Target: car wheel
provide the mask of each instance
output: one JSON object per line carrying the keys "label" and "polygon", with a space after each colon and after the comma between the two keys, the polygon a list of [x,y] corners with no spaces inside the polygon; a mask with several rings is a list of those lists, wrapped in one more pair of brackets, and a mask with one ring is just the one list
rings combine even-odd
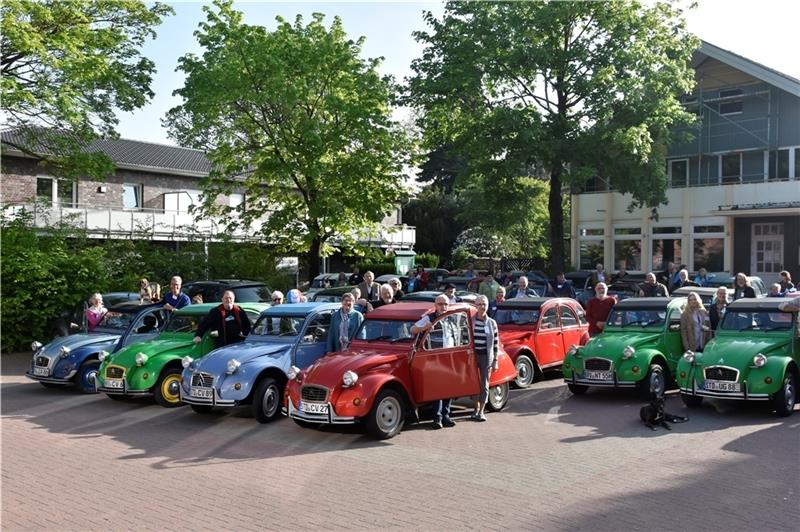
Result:
{"label": "car wheel", "polygon": [[488,400],[486,406],[489,411],[494,412],[498,412],[506,406],[509,398],[509,383],[504,383],[489,388]]}
{"label": "car wheel", "polygon": [[208,413],[212,411],[213,407],[212,405],[205,405],[191,404],[190,406],[193,411],[200,414],[204,414]]}
{"label": "car wheel", "polygon": [[384,389],[378,395],[365,421],[367,431],[374,437],[378,439],[388,439],[398,434],[401,430],[403,426],[405,414],[405,405],[403,400],[397,392],[391,389]]}
{"label": "car wheel", "polygon": [[294,418],[292,418],[295,423],[299,426],[304,428],[313,429],[318,428],[320,424],[318,423],[310,422]]}
{"label": "car wheel", "polygon": [[575,395],[581,395],[585,394],[588,390],[590,386],[577,384],[568,383],[568,390]]}
{"label": "car wheel", "polygon": [[536,370],[532,361],[527,355],[520,355],[517,359],[515,365],[517,373],[517,377],[514,383],[515,387],[524,389],[531,385],[534,379]]}
{"label": "car wheel", "polygon": [[797,391],[797,383],[795,375],[791,371],[787,371],[783,379],[783,384],[776,394],[773,395],[773,406],[777,414],[781,417],[789,416],[793,412],[796,401]]}
{"label": "car wheel", "polygon": [[252,404],[253,415],[259,423],[266,423],[274,420],[280,414],[280,404],[283,393],[282,386],[273,378],[265,378],[259,382],[254,392]]}
{"label": "car wheel", "polygon": [[55,389],[62,388],[66,385],[61,383],[45,382],[41,382],[40,380],[40,384],[44,387],[50,389]]}
{"label": "car wheel", "polygon": [[704,397],[692,395],[682,393],[681,398],[685,406],[692,408],[695,408],[701,406]]}
{"label": "car wheel", "polygon": [[162,373],[154,388],[154,397],[156,402],[160,405],[166,407],[176,407],[182,404],[180,400],[179,391],[182,370],[173,367],[165,369]]}
{"label": "car wheel", "polygon": [[639,392],[643,399],[648,400],[652,400],[653,398],[663,396],[666,389],[666,379],[662,368],[660,364],[652,364],[646,376],[639,384]]}
{"label": "car wheel", "polygon": [[75,378],[75,382],[78,388],[82,393],[89,394],[97,393],[95,387],[95,382],[100,364],[99,360],[88,360],[82,364]]}

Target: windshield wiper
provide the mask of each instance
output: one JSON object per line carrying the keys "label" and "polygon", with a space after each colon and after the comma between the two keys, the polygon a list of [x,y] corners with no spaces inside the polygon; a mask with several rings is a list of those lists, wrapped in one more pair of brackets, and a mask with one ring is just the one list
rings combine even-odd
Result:
{"label": "windshield wiper", "polygon": [[661,322],[662,320],[660,319],[657,319],[653,320],[639,320],[627,323],[628,324],[623,325],[623,327],[625,327],[629,325],[642,325],[640,326],[645,327]]}
{"label": "windshield wiper", "polygon": [[409,341],[413,338],[409,336],[402,336],[400,337],[394,338],[390,340],[390,343],[393,343],[401,341]]}
{"label": "windshield wiper", "polygon": [[738,332],[741,332],[747,330],[756,330],[760,329],[760,326],[758,325],[752,325],[748,326],[738,329]]}
{"label": "windshield wiper", "polygon": [[367,342],[373,342],[383,340],[387,340],[393,338],[393,336],[391,335],[382,335],[374,338],[368,339]]}

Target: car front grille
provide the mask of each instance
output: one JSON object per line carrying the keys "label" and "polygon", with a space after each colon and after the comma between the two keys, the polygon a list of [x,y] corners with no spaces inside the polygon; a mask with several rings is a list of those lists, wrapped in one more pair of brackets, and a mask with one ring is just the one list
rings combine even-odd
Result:
{"label": "car front grille", "polygon": [[301,396],[302,400],[306,401],[317,402],[325,402],[327,399],[328,391],[326,388],[315,386],[303,386],[301,390]]}
{"label": "car front grille", "polygon": [[123,368],[116,366],[111,366],[106,369],[106,378],[116,379],[120,379],[124,377],[125,372]]}
{"label": "car front grille", "polygon": [[705,379],[721,381],[727,381],[734,382],[738,381],[739,371],[733,368],[721,366],[712,366],[704,368],[704,373]]}
{"label": "car front grille", "polygon": [[191,384],[194,387],[212,387],[213,385],[214,379],[213,375],[206,373],[201,372],[197,373],[192,373]]}
{"label": "car front grille", "polygon": [[37,366],[44,367],[48,367],[50,362],[50,358],[43,356],[37,356],[35,360],[35,365]]}
{"label": "car front grille", "polygon": [[607,359],[597,358],[589,358],[584,361],[584,367],[586,370],[597,371],[607,371],[611,369],[611,361]]}

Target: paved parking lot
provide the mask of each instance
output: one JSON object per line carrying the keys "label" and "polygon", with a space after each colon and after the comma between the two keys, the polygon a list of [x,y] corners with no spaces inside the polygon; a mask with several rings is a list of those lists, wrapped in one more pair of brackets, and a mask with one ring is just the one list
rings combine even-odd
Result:
{"label": "paved parking lot", "polygon": [[11,355],[2,358],[2,530],[371,529],[462,530],[466,529],[603,530],[797,530],[800,522],[800,411],[788,418],[778,418],[758,406],[716,402],[688,412],[674,394],[667,401],[668,411],[691,416],[689,423],[673,425],[673,431],[650,431],[637,419],[641,402],[629,393],[594,392],[573,398],[557,377],[535,384],[531,389],[514,391],[507,409],[483,423],[469,422],[466,409],[460,410],[455,428],[433,431],[427,422],[408,427],[396,438],[382,443],[369,439],[357,428],[315,431],[302,429],[285,418],[267,426],[254,422],[246,408],[223,414],[197,415],[187,408],[165,409],[147,401],[113,401],[104,396],[82,396],[74,390],[48,390],[22,376],[29,356]]}

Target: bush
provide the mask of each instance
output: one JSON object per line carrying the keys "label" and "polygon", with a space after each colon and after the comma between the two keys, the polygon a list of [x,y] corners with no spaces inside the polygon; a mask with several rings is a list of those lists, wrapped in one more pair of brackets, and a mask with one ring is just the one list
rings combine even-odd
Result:
{"label": "bush", "polygon": [[362,274],[367,271],[372,271],[376,278],[385,274],[395,274],[395,266],[394,261],[388,262],[372,262],[364,261],[356,264]]}
{"label": "bush", "polygon": [[440,258],[438,255],[431,253],[421,253],[416,255],[415,260],[415,265],[421,265],[426,268],[438,268],[440,263]]}

